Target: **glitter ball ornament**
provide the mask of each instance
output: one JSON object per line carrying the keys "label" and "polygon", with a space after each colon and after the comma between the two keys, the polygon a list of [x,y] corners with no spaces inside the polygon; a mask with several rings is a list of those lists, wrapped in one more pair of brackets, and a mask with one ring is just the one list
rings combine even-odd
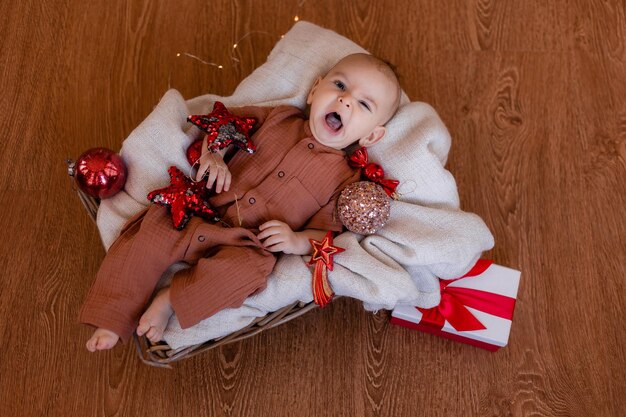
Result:
{"label": "glitter ball ornament", "polygon": [[122,189],[125,183],[127,175],[127,169],[122,159],[118,154],[111,150],[106,148],[92,148],[82,153],[75,163],[70,163],[68,169],[68,173],[75,178],[77,184],[80,189],[87,194],[93,197],[103,199],[113,196]]}
{"label": "glitter ball ornament", "polygon": [[338,215],[341,221],[346,227],[350,231],[360,234],[370,234],[374,233],[386,223],[390,214],[390,200],[384,189],[380,185],[367,181],[361,181],[349,185],[342,192],[337,202]]}

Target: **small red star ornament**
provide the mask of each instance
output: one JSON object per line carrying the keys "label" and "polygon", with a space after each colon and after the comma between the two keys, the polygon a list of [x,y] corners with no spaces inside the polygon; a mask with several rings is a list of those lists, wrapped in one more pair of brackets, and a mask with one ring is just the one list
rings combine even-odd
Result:
{"label": "small red star ornament", "polygon": [[168,170],[170,177],[170,185],[166,187],[149,192],[147,199],[156,204],[169,207],[171,214],[174,228],[181,230],[186,226],[192,215],[196,215],[205,219],[215,221],[219,220],[215,212],[206,200],[206,180],[194,182],[175,166],[171,166]]}
{"label": "small red star ornament", "polygon": [[250,139],[250,131],[256,122],[256,118],[238,117],[227,110],[223,103],[216,101],[214,105],[213,111],[206,115],[192,115],[188,116],[187,121],[193,124],[201,130],[207,133],[207,144],[209,152],[215,152],[232,144],[249,153],[254,153],[256,148]]}
{"label": "small red star ornament", "polygon": [[346,250],[333,245],[332,231],[328,231],[324,238],[321,242],[311,239],[309,239],[314,251],[312,256],[308,264],[310,266],[315,266],[312,279],[312,289],[314,302],[323,308],[332,300],[334,293],[328,279],[328,270],[333,271],[333,256]]}

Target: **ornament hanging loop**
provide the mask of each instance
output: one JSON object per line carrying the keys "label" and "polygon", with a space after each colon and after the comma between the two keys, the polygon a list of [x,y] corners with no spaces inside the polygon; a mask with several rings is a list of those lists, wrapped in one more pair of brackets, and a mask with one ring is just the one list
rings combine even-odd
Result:
{"label": "ornament hanging loop", "polygon": [[75,175],[76,170],[75,167],[76,166],[74,161],[73,160],[68,158],[66,161],[67,167],[67,172],[70,177],[74,177]]}
{"label": "ornament hanging loop", "polygon": [[67,160],[66,158],[67,172],[68,176],[70,177],[70,181],[71,187],[73,191],[77,191],[76,180],[75,182],[76,169],[76,165],[75,161],[69,158]]}

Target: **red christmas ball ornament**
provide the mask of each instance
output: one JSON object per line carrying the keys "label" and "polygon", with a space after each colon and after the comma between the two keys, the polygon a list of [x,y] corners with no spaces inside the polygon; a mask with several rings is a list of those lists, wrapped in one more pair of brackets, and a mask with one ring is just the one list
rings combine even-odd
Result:
{"label": "red christmas ball ornament", "polygon": [[203,137],[195,141],[187,148],[186,153],[186,157],[189,163],[193,167],[199,161],[202,155],[202,151]]}
{"label": "red christmas ball ornament", "polygon": [[103,199],[108,198],[114,195],[122,189],[125,183],[127,175],[127,169],[121,157],[112,150],[104,148],[93,148],[84,152],[69,169],[69,174],[74,177],[79,188],[85,193],[93,197]]}

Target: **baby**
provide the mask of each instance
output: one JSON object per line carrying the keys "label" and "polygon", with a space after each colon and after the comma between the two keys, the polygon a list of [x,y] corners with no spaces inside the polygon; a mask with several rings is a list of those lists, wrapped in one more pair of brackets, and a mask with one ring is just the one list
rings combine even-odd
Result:
{"label": "baby", "polygon": [[[161,340],[170,317],[175,313],[182,327],[187,328],[225,308],[239,307],[250,294],[263,289],[276,261],[274,253],[306,255],[311,253],[309,239],[322,240],[328,229],[339,233],[343,228],[334,215],[337,197],[345,186],[359,179],[359,173],[350,168],[343,149],[357,142],[361,146],[372,146],[385,136],[385,126],[399,106],[401,89],[393,70],[378,58],[365,54],[353,54],[342,59],[324,76],[315,81],[307,97],[308,117],[295,107],[281,106],[275,108],[247,107],[230,110],[237,115],[255,117],[257,121],[252,139],[258,150],[253,156],[239,151],[225,164],[223,153],[208,154],[205,142],[197,180],[208,174],[207,187],[216,189],[209,201],[223,221],[214,223],[193,217],[182,231],[174,229],[166,207],[153,205],[130,220],[107,253],[80,313],[80,322],[97,327],[86,345],[89,351],[111,349],[121,338],[126,341],[134,331],[154,342]],[[173,264],[180,261],[186,262],[191,267],[175,273],[170,285],[159,290],[150,304],[150,299],[163,273]]]}

